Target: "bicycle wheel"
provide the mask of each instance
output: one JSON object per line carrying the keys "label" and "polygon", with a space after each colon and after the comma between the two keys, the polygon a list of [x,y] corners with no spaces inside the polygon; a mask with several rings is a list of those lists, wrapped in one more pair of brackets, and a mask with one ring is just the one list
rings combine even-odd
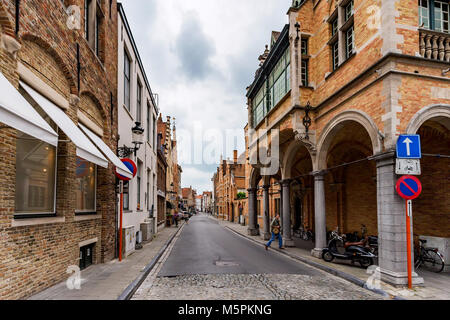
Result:
{"label": "bicycle wheel", "polygon": [[426,252],[423,258],[423,265],[428,269],[431,271],[438,273],[442,271],[444,269],[445,263],[441,255],[436,252],[432,250],[426,250]]}

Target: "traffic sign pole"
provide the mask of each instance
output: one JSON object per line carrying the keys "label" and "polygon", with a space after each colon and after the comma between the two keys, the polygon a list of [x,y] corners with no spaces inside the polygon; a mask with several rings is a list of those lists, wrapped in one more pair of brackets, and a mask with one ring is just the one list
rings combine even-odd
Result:
{"label": "traffic sign pole", "polygon": [[122,252],[123,234],[123,181],[120,181],[120,217],[119,236],[119,260],[121,263],[122,259]]}
{"label": "traffic sign pole", "polygon": [[408,286],[412,290],[412,251],[411,234],[412,204],[412,200],[418,198],[422,191],[422,185],[419,179],[413,176],[404,176],[397,181],[396,188],[397,192],[402,198],[406,200],[406,216],[407,258]]}
{"label": "traffic sign pole", "polygon": [[407,250],[407,259],[408,269],[407,267],[408,273],[408,285],[409,289],[412,289],[412,260],[411,239],[411,227],[412,205],[412,200],[406,200],[406,222]]}

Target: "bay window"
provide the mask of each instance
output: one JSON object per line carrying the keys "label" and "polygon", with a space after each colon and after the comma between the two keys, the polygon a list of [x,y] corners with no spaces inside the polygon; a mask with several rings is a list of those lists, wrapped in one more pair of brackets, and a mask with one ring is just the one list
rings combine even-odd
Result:
{"label": "bay window", "polygon": [[252,109],[253,115],[254,128],[263,120],[267,113],[277,105],[291,89],[291,85],[290,81],[291,77],[290,72],[290,51],[289,46],[283,53],[273,69],[263,83],[260,89],[253,100],[253,107]]}
{"label": "bay window", "polygon": [[76,213],[96,213],[96,165],[88,161],[81,158],[77,157],[76,162],[76,187],[75,191],[76,195]]}

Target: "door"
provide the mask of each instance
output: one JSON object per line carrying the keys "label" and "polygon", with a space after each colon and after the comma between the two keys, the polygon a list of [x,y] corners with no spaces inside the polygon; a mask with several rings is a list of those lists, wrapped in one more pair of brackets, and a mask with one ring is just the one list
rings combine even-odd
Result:
{"label": "door", "polygon": [[93,264],[93,254],[94,244],[90,244],[92,245],[85,246],[80,248],[80,270],[83,270],[87,268]]}

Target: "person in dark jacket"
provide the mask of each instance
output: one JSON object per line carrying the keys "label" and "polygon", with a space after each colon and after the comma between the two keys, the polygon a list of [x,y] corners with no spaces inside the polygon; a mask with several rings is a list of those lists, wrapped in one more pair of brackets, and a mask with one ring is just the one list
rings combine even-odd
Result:
{"label": "person in dark jacket", "polygon": [[281,229],[280,216],[278,213],[275,218],[273,220],[271,224],[271,230],[272,236],[269,242],[266,244],[265,245],[266,251],[271,246],[272,242],[276,240],[277,237],[279,241],[279,247],[280,249],[284,249],[282,245],[283,245],[283,243],[281,233]]}

